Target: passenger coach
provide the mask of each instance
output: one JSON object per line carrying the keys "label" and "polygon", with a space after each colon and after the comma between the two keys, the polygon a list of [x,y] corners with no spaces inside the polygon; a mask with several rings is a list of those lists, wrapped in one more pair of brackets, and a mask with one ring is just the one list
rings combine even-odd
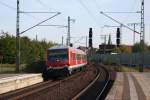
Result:
{"label": "passenger coach", "polygon": [[46,64],[47,66],[47,73],[58,76],[61,75],[71,74],[74,70],[79,69],[80,69],[87,64],[86,53],[81,50],[77,49],[75,49],[71,47],[60,45],[61,46],[56,46],[48,49],[47,52]]}

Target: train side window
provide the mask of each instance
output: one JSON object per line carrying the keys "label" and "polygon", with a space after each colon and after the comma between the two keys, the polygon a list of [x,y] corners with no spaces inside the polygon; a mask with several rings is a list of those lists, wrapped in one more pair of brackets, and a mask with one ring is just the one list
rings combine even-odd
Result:
{"label": "train side window", "polygon": [[81,60],[81,55],[79,53],[79,60]]}
{"label": "train side window", "polygon": [[81,59],[83,60],[83,55],[81,55]]}
{"label": "train side window", "polygon": [[83,55],[83,61],[85,61],[85,55]]}
{"label": "train side window", "polygon": [[76,58],[78,61],[78,54],[76,54]]}
{"label": "train side window", "polygon": [[82,59],[86,60],[86,55],[82,56],[85,58]]}
{"label": "train side window", "polygon": [[75,53],[73,53],[73,60],[75,60]]}
{"label": "train side window", "polygon": [[80,60],[80,56],[81,55],[77,54],[77,60]]}
{"label": "train side window", "polygon": [[71,53],[71,60],[73,60],[73,53]]}
{"label": "train side window", "polygon": [[79,54],[79,60],[81,60],[81,54]]}

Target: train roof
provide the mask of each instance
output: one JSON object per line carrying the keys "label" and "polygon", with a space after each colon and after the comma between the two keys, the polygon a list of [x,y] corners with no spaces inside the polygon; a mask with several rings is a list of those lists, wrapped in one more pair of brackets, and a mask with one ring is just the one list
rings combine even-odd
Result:
{"label": "train roof", "polygon": [[57,45],[55,46],[51,47],[53,48],[48,48],[48,50],[53,50],[66,49],[70,49],[74,52],[76,52],[80,54],[84,54],[86,53],[82,51],[82,50],[71,47],[64,45]]}
{"label": "train roof", "polygon": [[63,45],[57,45],[55,46],[54,46],[50,48],[48,48],[48,50],[52,50],[61,49],[66,49],[70,47]]}

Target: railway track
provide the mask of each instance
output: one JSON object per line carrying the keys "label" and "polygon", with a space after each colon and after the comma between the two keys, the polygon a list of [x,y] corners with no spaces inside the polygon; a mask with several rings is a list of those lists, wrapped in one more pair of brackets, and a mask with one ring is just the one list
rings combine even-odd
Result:
{"label": "railway track", "polygon": [[31,86],[14,91],[3,94],[0,95],[0,99],[3,100],[9,100],[7,99],[16,100],[34,100],[32,99],[41,100],[60,100],[64,99],[66,100],[70,99],[76,94],[79,92],[91,82],[96,76],[97,71],[96,68],[90,66],[93,66],[91,65],[86,67],[85,68],[85,69],[69,77],[65,78],[61,80],[51,80],[44,82]]}
{"label": "railway track", "polygon": [[[24,88],[10,92],[6,93],[0,95],[0,99],[4,100],[11,99],[19,99],[31,94],[33,94],[33,92],[37,92],[44,89],[45,88],[47,88],[42,86],[48,86],[49,84],[53,85],[58,83],[56,81],[55,83],[51,80],[49,80],[49,81],[36,84],[35,85]],[[30,91],[33,90],[35,91]]]}
{"label": "railway track", "polygon": [[105,99],[105,97],[107,93],[112,85],[112,81],[109,80],[111,80],[110,77],[111,79],[111,74],[104,66],[100,65],[94,65],[99,67],[96,68],[98,69],[98,73],[96,78],[90,83],[92,84],[90,84],[79,93],[71,99],[73,100],[77,100],[75,99],[84,100],[101,100]]}

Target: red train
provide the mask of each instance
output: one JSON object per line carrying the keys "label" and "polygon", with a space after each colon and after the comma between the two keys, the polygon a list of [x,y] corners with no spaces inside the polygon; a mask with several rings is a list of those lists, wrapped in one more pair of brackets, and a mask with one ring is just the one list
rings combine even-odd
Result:
{"label": "red train", "polygon": [[87,64],[87,62],[86,53],[81,50],[77,49],[75,49],[71,47],[60,45],[61,46],[56,46],[48,49],[47,52],[46,64],[47,66],[47,74],[50,76],[55,75],[53,76],[66,75],[70,74],[75,70],[80,69]]}

